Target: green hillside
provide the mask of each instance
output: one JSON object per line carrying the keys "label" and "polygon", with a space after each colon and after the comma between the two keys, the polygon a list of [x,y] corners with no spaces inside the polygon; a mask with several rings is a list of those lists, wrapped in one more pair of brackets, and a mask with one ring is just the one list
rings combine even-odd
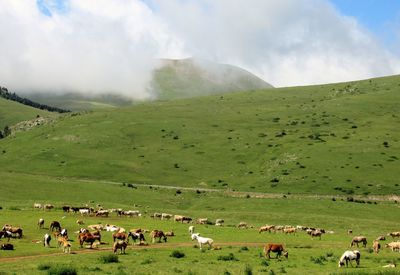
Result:
{"label": "green hillside", "polygon": [[0,98],[0,131],[6,126],[11,126],[19,122],[32,119],[37,117],[37,115],[42,116],[54,116],[56,115],[49,112],[45,111],[31,107],[12,101]]}
{"label": "green hillside", "polygon": [[231,92],[257,90],[261,89],[272,88],[272,86],[254,75],[238,67],[201,60],[188,59],[180,60],[168,60],[163,60],[160,68],[154,71],[151,88],[157,99],[168,100],[180,98],[187,98],[195,96],[199,96],[226,93]]}
{"label": "green hillside", "polygon": [[400,100],[400,76],[389,77],[348,83],[274,89],[194,98],[164,102],[153,102],[125,108],[94,111],[86,114],[67,114],[54,124],[37,128],[0,141],[0,167],[8,173],[20,173],[137,183],[146,183],[164,185],[242,190],[258,192],[327,194],[391,194],[400,192],[399,181],[397,177],[400,157],[398,104]]}

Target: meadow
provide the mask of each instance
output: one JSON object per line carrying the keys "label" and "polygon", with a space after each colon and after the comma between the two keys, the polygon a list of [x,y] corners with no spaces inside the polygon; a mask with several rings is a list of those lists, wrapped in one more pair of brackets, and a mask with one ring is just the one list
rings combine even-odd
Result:
{"label": "meadow", "polygon": [[[399,254],[384,248],[378,255],[371,252],[372,241],[380,235],[399,230],[399,198],[398,163],[400,156],[398,103],[400,99],[400,76],[326,85],[272,89],[138,104],[133,106],[57,115],[44,112],[41,116],[52,116],[51,122],[26,131],[17,132],[0,141],[0,224],[18,225],[24,229],[24,238],[12,240],[15,251],[0,251],[0,274],[51,274],[58,264],[75,268],[78,274],[263,274],[397,274],[381,267],[399,260]],[[104,232],[105,244],[96,249],[78,248],[75,233],[71,234],[73,254],[64,256],[52,240],[52,248],[44,248],[40,242],[47,229],[37,229],[37,220],[44,217],[47,228],[50,221],[57,220],[71,232],[80,229],[75,222],[81,216],[61,212],[62,205],[85,206],[100,204],[105,208],[138,209],[145,215],[140,218],[120,218],[113,214],[110,218],[84,217],[86,225],[100,222],[120,225],[126,229],[135,228],[172,230],[178,235],[161,244],[129,248],[126,255],[118,256],[119,263],[102,263],[99,257],[111,254],[111,234]],[[187,224],[156,220],[148,216],[155,212],[186,215],[194,218],[225,219],[225,226],[196,225],[196,231],[212,239],[223,249],[200,251],[190,239]],[[320,227],[335,233],[322,235],[322,240],[314,239],[302,231],[295,235],[258,233],[257,228],[266,224]],[[347,249],[354,235],[365,235],[369,242],[367,248],[361,248],[361,267],[357,268],[337,268],[338,257]],[[36,112],[19,105],[13,109],[14,103],[0,101],[7,109],[0,122],[9,124],[36,117]],[[264,260],[261,247],[268,242],[284,243],[289,252],[289,260]],[[33,210],[34,202],[55,204],[56,209],[51,211]],[[254,228],[242,230],[235,227],[242,220]],[[185,254],[182,258],[170,257],[175,249]],[[353,229],[353,235],[347,234],[348,229]]]}

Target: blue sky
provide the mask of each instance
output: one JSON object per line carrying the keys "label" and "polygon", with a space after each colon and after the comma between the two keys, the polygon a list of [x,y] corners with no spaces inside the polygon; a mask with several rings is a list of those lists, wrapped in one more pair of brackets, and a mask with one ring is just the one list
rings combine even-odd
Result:
{"label": "blue sky", "polygon": [[382,40],[382,43],[386,44],[388,47],[392,47],[396,39],[399,39],[400,21],[400,0],[331,0],[335,7],[344,15],[355,17],[357,21],[371,32],[377,37]]}

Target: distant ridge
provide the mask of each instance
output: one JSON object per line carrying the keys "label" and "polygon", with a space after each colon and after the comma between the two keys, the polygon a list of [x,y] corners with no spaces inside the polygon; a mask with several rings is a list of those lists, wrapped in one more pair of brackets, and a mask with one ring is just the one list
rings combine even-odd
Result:
{"label": "distant ridge", "polygon": [[151,86],[152,92],[157,99],[166,100],[206,95],[219,94],[233,92],[257,90],[273,88],[273,86],[249,72],[241,68],[232,65],[222,64],[204,60],[188,59],[161,59],[159,67],[154,71]]}
{"label": "distant ridge", "polygon": [[70,110],[54,107],[43,104],[38,103],[26,98],[21,97],[14,93],[10,93],[7,88],[3,87],[0,87],[0,97],[4,98],[5,99],[15,101],[20,103],[26,105],[39,109],[44,110],[51,112],[65,113],[70,112]]}

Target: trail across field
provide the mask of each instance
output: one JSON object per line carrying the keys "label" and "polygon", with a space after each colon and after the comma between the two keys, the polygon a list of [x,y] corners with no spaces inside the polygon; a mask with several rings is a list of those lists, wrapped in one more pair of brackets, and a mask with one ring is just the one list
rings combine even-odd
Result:
{"label": "trail across field", "polygon": [[[191,247],[195,245],[195,243],[186,242],[184,243],[172,243],[158,244],[154,244],[147,246],[129,246],[128,250],[156,249],[169,248],[174,248]],[[44,257],[67,255],[61,251],[56,253],[50,253],[37,255],[0,258],[0,262],[13,262],[23,260],[31,260]],[[243,246],[252,247],[262,247],[266,243],[254,242],[224,242],[220,243],[215,243],[215,247],[219,246],[221,247],[228,246],[239,247]],[[84,254],[95,253],[105,251],[112,251],[111,247],[101,247],[103,248],[98,248],[82,250],[77,250],[72,252],[71,254]]]}

